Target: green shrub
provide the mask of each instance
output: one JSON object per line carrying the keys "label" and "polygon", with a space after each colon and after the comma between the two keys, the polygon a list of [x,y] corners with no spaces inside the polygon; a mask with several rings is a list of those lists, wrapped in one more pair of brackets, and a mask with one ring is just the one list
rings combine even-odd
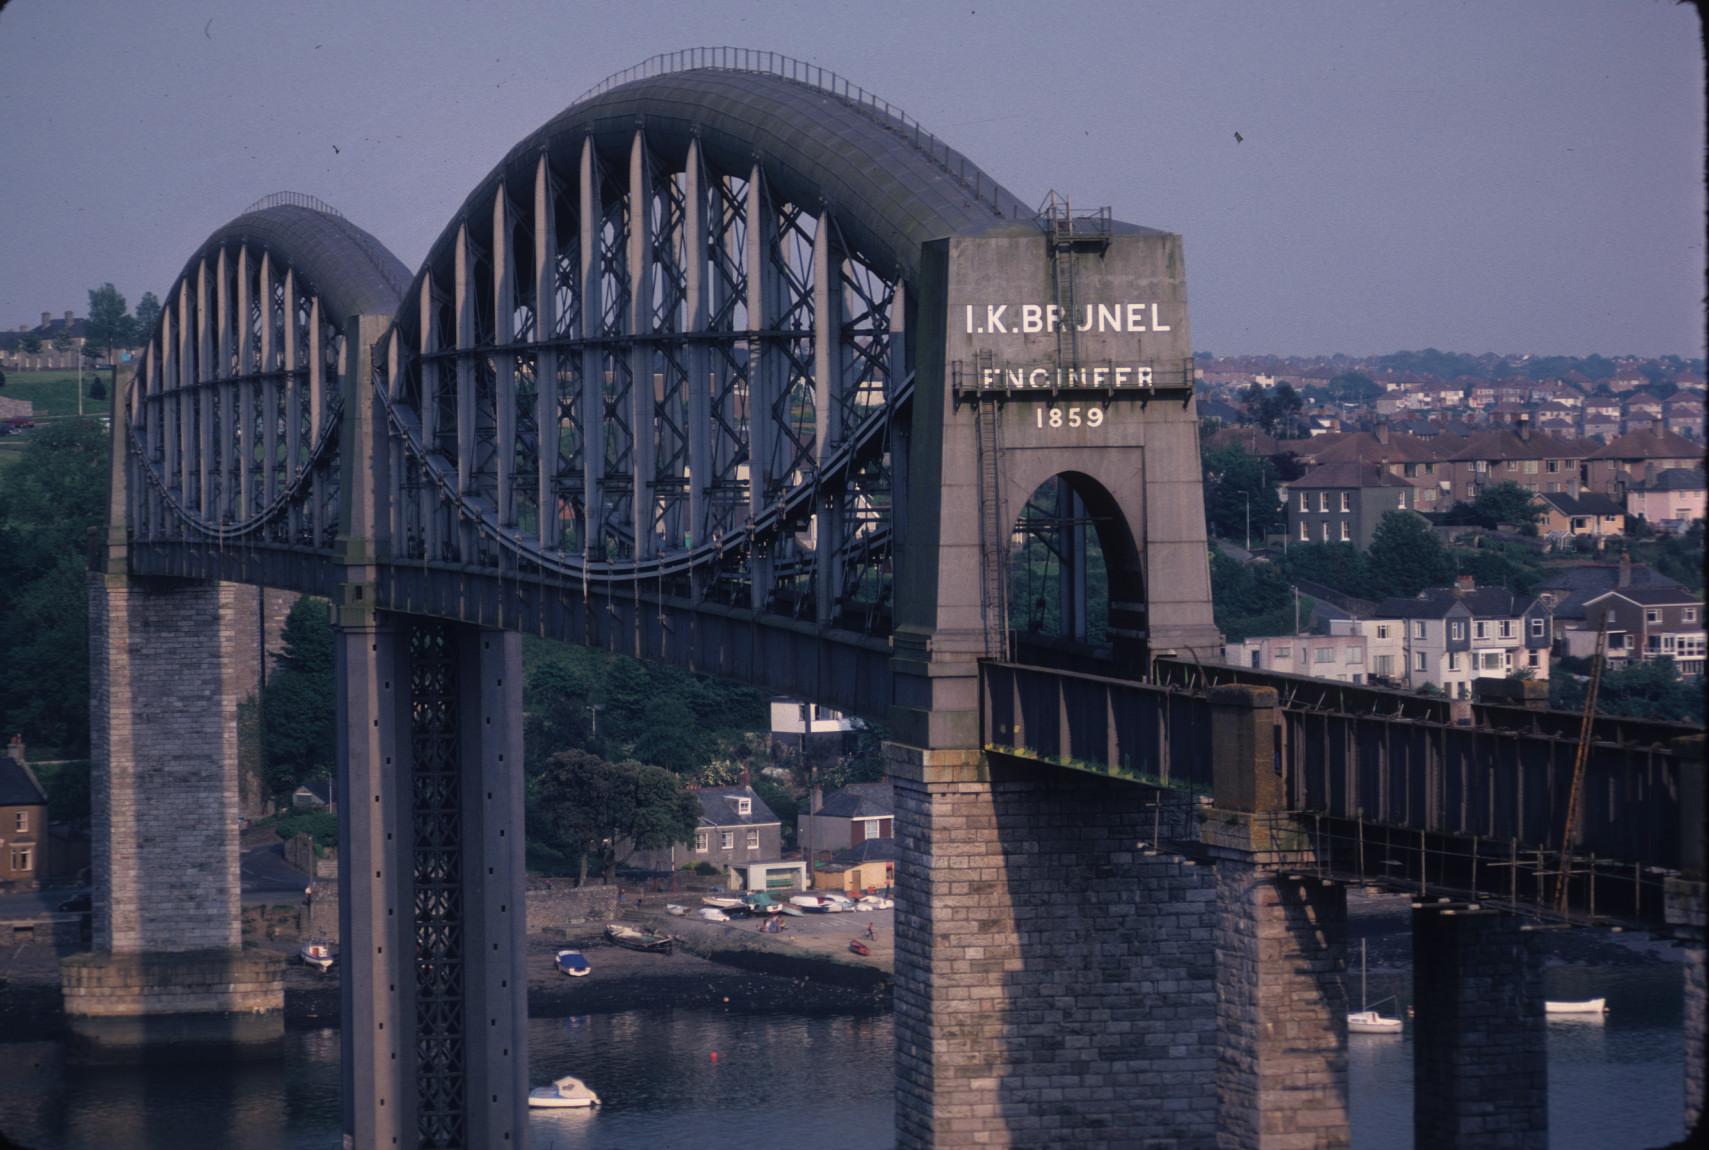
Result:
{"label": "green shrub", "polygon": [[317,810],[290,813],[279,816],[273,822],[274,829],[281,839],[289,840],[300,833],[308,834],[313,839],[317,855],[327,850],[336,849],[338,828],[337,816],[327,811]]}
{"label": "green shrub", "polygon": [[722,872],[720,868],[706,861],[700,861],[693,868],[695,873],[702,876],[715,876]]}

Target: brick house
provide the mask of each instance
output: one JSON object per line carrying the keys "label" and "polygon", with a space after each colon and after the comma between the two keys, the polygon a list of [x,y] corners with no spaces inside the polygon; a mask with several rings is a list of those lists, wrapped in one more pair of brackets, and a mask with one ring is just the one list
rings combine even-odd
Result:
{"label": "brick house", "polygon": [[1454,588],[1431,588],[1412,599],[1394,598],[1382,601],[1370,622],[1396,624],[1402,627],[1407,686],[1415,689],[1429,684],[1454,698],[1471,698],[1471,682],[1480,678],[1505,678],[1521,670],[1540,680],[1548,679],[1551,636],[1548,604],[1534,597],[1516,596],[1501,588],[1475,588],[1467,578]]}
{"label": "brick house", "polygon": [[0,890],[24,890],[39,887],[46,866],[47,820],[47,802],[45,794],[31,769],[18,758],[10,755],[0,758]]}
{"label": "brick house", "polygon": [[[1697,593],[1660,587],[1639,588],[1628,586],[1614,589],[1585,601],[1586,621],[1584,631],[1590,637],[1586,655],[1594,651],[1594,637],[1602,613],[1608,616],[1607,657],[1611,666],[1627,665],[1665,657],[1673,659],[1680,677],[1698,676],[1704,673],[1706,640],[1703,597]],[[1582,633],[1577,644],[1569,642],[1569,647],[1585,645]]]}
{"label": "brick house", "polygon": [[1620,506],[1608,497],[1596,492],[1588,492],[1578,496],[1556,493],[1539,493],[1533,496],[1533,504],[1542,510],[1536,525],[1540,534],[1553,540],[1569,540],[1583,535],[1599,539],[1623,535],[1625,530],[1625,514]]}
{"label": "brick house", "polygon": [[816,855],[857,847],[869,841],[894,838],[894,802],[892,785],[887,782],[850,784],[828,795],[816,811],[798,816],[797,839],[803,850]]}
{"label": "brick house", "polygon": [[701,816],[686,859],[692,862],[707,862],[715,866],[779,859],[781,855],[781,821],[748,785],[703,788],[696,793],[701,806]]}
{"label": "brick house", "polygon": [[1623,501],[1627,489],[1638,484],[1650,482],[1663,471],[1675,468],[1693,469],[1702,463],[1703,446],[1664,430],[1632,432],[1617,438],[1587,455],[1582,466],[1585,487]]}
{"label": "brick house", "polygon": [[1412,484],[1379,466],[1360,463],[1326,463],[1314,468],[1285,486],[1289,540],[1301,542],[1350,542],[1362,550],[1368,547],[1379,522],[1388,511],[1413,511],[1417,491]]}
{"label": "brick house", "polygon": [[1452,498],[1443,508],[1454,502],[1473,502],[1482,491],[1509,481],[1531,492],[1578,494],[1580,487],[1579,461],[1587,450],[1576,443],[1533,431],[1527,422],[1512,427],[1486,431],[1470,436],[1445,456]]}

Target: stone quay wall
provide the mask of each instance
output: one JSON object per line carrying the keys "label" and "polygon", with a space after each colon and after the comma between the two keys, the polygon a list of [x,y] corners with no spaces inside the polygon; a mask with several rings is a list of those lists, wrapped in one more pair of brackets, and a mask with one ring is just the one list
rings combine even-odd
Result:
{"label": "stone quay wall", "polygon": [[531,885],[525,896],[527,933],[563,937],[566,930],[581,935],[587,926],[615,921],[619,910],[619,888],[614,885],[595,884],[577,889],[568,878]]}
{"label": "stone quay wall", "polygon": [[61,983],[66,1014],[74,1017],[125,1018],[167,1014],[252,1013],[278,1012],[283,1010],[284,957],[273,952],[213,950],[170,954],[114,954],[94,952],[70,956],[61,962]]}

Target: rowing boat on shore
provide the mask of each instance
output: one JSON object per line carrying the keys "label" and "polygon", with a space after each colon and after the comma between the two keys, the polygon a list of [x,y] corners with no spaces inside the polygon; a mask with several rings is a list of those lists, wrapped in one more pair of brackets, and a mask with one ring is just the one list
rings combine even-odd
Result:
{"label": "rowing boat on shore", "polygon": [[629,949],[646,952],[670,954],[674,946],[675,937],[650,929],[643,929],[616,923],[608,923],[604,932],[606,939],[616,945]]}

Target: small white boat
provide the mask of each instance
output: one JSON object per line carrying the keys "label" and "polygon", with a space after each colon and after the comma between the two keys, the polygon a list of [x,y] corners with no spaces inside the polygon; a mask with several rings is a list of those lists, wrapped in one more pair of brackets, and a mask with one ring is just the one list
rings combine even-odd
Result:
{"label": "small white boat", "polygon": [[324,941],[316,940],[303,943],[300,949],[299,956],[304,965],[311,967],[323,973],[327,972],[336,962],[336,953],[331,944]]}
{"label": "small white boat", "polygon": [[805,913],[801,907],[796,905],[783,905],[778,909],[781,914],[794,917],[805,917]]}
{"label": "small white boat", "polygon": [[1347,1017],[1349,1033],[1385,1034],[1401,1033],[1403,1026],[1402,1019],[1382,1017],[1378,1011],[1367,1010],[1349,1013]]}
{"label": "small white boat", "polygon": [[1546,1000],[1544,1006],[1546,1015],[1591,1015],[1600,1016],[1606,1012],[1606,998],[1599,998],[1575,1001],[1562,1001]]}
{"label": "small white boat", "polygon": [[828,900],[816,895],[798,895],[790,897],[788,905],[796,908],[800,911],[810,913],[825,913],[828,909]]}
{"label": "small white boat", "polygon": [[689,908],[679,904],[667,904],[665,910],[670,914],[676,916],[686,916],[688,912]]}
{"label": "small white boat", "polygon": [[586,977],[591,971],[591,966],[583,953],[574,949],[559,949],[556,954],[555,966],[561,973],[573,977]]}
{"label": "small white boat", "polygon": [[700,919],[713,922],[726,922],[730,921],[729,915],[719,908],[713,907],[701,907],[697,913]]}
{"label": "small white boat", "polygon": [[729,896],[704,896],[701,901],[704,906],[726,911],[746,907],[744,898]]}
{"label": "small white boat", "polygon": [[1367,952],[1366,941],[1361,939],[1361,1010],[1347,1014],[1348,1033],[1377,1034],[1400,1034],[1403,1029],[1402,1019],[1384,1017],[1377,1011],[1369,1008],[1367,982]]}
{"label": "small white boat", "polygon": [[579,1079],[572,1076],[565,1076],[554,1081],[550,1086],[534,1088],[528,1094],[528,1105],[534,1108],[589,1108],[600,1104],[599,1097]]}
{"label": "small white boat", "polygon": [[861,911],[893,909],[894,904],[892,899],[869,895],[862,898],[856,903],[856,909]]}

